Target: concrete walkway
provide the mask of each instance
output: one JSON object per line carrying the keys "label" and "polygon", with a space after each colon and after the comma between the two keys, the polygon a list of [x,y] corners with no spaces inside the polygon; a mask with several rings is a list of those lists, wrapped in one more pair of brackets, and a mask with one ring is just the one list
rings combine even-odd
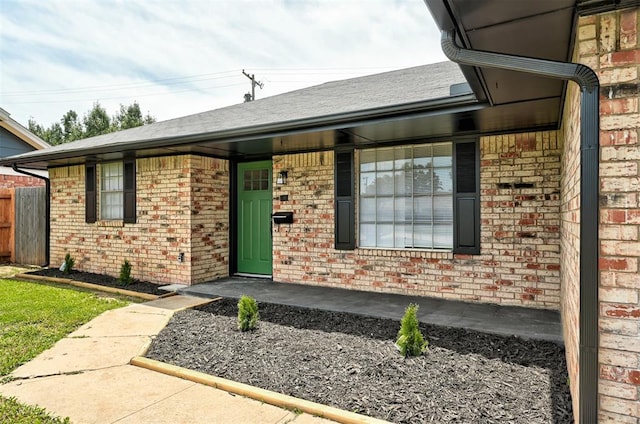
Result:
{"label": "concrete walkway", "polygon": [[11,375],[15,380],[0,386],[0,394],[9,397],[15,396],[20,402],[41,406],[56,416],[69,417],[73,423],[275,423],[315,424],[330,423],[330,421],[304,414],[299,414],[200,384],[130,365],[131,358],[145,352],[154,336],[162,330],[176,311],[209,302],[201,298],[185,296],[175,296],[105,312],[66,337],[31,361],[15,370]]}
{"label": "concrete walkway", "polygon": [[180,290],[180,293],[194,296],[239,298],[243,295],[252,296],[258,301],[342,312],[350,312],[359,314],[401,320],[408,303],[420,304],[418,318],[422,322],[449,327],[466,328],[489,333],[504,335],[514,335],[529,339],[546,340],[563,344],[561,320],[559,312],[514,306],[502,306],[454,301],[450,300],[360,291],[286,283],[279,283],[268,280],[252,278],[232,277],[213,282],[194,285]]}

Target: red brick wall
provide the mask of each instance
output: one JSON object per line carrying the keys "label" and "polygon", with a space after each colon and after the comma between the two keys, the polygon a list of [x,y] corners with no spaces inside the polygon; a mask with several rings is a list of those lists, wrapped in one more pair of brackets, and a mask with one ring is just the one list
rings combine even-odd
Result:
{"label": "red brick wall", "polygon": [[[292,282],[456,299],[467,301],[522,305],[553,309],[558,309],[560,296],[559,233],[560,142],[556,132],[536,133],[487,137],[481,140],[481,196],[482,242],[480,255],[455,255],[451,253],[419,250],[357,249],[353,251],[334,251],[334,213],[333,152],[325,152],[274,157],[274,173],[288,170],[288,183],[284,186],[275,186],[274,198],[288,193],[289,201],[274,200],[274,209],[294,211],[295,223],[274,228],[274,253],[273,276],[276,281]],[[513,188],[515,183],[531,184],[532,188]]]}
{"label": "red brick wall", "polygon": [[6,175],[0,174],[0,188],[31,187],[35,187],[44,186],[45,184],[43,180],[37,178],[24,175],[25,176]]}
{"label": "red brick wall", "polygon": [[640,306],[639,302],[640,278],[640,161],[640,145],[637,140],[640,126],[640,110],[638,104],[640,81],[638,74],[640,63],[640,45],[638,37],[639,8],[627,10],[585,18],[582,27],[592,22],[595,27],[597,48],[597,71],[601,84],[601,155],[600,178],[601,204],[600,223],[601,253],[600,264],[600,360],[601,364],[599,390],[602,422],[635,422],[640,416],[640,404],[638,393],[640,386]]}
{"label": "red brick wall", "polygon": [[[76,269],[117,276],[125,258],[132,263],[132,277],[159,283],[180,283],[189,284],[217,278],[228,275],[228,214],[220,212],[228,200],[228,167],[226,161],[186,155],[160,158],[138,159],[136,163],[137,205],[137,224],[124,224],[120,221],[102,221],[92,224],[85,223],[84,166],[76,166],[51,169],[50,174],[52,191],[51,208],[51,259],[52,267],[62,263],[65,253],[69,252],[76,260]],[[178,263],[178,255],[181,251],[185,257],[182,263]]]}
{"label": "red brick wall", "polygon": [[192,266],[191,279],[192,284],[209,281],[229,275],[229,209],[229,173],[227,161],[196,156],[192,156],[191,161],[191,242],[191,262]]}
{"label": "red brick wall", "polygon": [[[640,389],[640,264],[640,145],[637,138],[640,125],[639,93],[640,41],[638,37],[639,8],[579,18],[576,54],[574,59],[591,67],[597,72],[601,84],[600,109],[600,260],[599,264],[600,272],[600,340],[599,423],[637,423],[640,417],[640,403],[638,394]],[[577,262],[575,246],[575,232],[579,226],[577,202],[579,198],[577,193],[567,194],[575,181],[576,147],[579,135],[575,129],[578,122],[579,101],[574,87],[568,96],[564,130],[567,148],[564,163],[567,180],[563,187],[565,211],[563,215],[563,270],[575,269]],[[565,274],[563,278],[563,300],[563,315],[565,319],[565,335],[575,414],[578,400],[577,385],[577,323],[578,275]]]}

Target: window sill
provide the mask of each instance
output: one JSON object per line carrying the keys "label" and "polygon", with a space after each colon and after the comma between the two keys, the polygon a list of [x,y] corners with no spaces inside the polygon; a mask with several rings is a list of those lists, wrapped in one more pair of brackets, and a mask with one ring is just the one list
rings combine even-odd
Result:
{"label": "window sill", "polygon": [[356,251],[364,256],[384,256],[407,257],[414,257],[437,258],[441,259],[446,258],[453,259],[454,254],[452,249],[431,249],[409,248],[392,248],[370,247],[357,247]]}
{"label": "window sill", "polygon": [[454,249],[448,248],[444,248],[440,249],[436,248],[421,248],[409,247],[405,248],[387,247],[376,247],[358,246],[357,249],[364,250],[368,250],[391,251],[401,251],[422,252],[445,253],[452,253]]}
{"label": "window sill", "polygon": [[124,227],[124,223],[123,220],[101,220],[96,222],[97,226],[100,227]]}

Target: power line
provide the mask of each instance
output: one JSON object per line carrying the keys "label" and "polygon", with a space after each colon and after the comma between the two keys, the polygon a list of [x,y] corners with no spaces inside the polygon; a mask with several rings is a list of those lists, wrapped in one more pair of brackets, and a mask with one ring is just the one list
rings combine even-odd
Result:
{"label": "power line", "polygon": [[[73,87],[42,90],[28,90],[3,92],[1,97],[28,96],[51,94],[77,93],[93,91],[105,91],[122,90],[132,88],[141,88],[147,86],[153,86],[157,83],[162,83],[162,85],[175,85],[198,82],[217,79],[235,78],[235,75],[223,75],[226,74],[235,74],[239,69],[230,70],[211,73],[156,79],[148,80],[139,82],[89,86]],[[361,67],[357,68],[255,68],[258,70],[280,75],[287,74],[319,75],[346,74],[359,74],[364,70],[372,70],[393,69],[388,67]]]}
{"label": "power line", "polygon": [[137,88],[141,88],[147,86],[155,86],[162,82],[164,86],[182,84],[228,78],[236,78],[235,75],[220,76],[216,77],[198,78],[208,75],[217,75],[231,72],[231,70],[214,74],[206,74],[184,77],[179,77],[146,81],[137,83],[128,83],[94,86],[89,86],[73,88],[66,88],[43,90],[20,91],[6,92],[2,93],[2,97],[9,97],[30,95],[30,96],[52,94],[79,93],[82,92],[108,91],[121,90]]}
{"label": "power line", "polygon": [[251,95],[250,99],[248,96],[248,92],[245,96],[245,102],[251,101],[255,101],[255,87],[257,86],[261,89],[262,89],[264,85],[262,82],[258,81],[255,80],[255,74],[250,74],[252,75],[247,74],[243,68],[242,73],[244,75],[251,80]]}
{"label": "power line", "polygon": [[[136,98],[150,97],[167,95],[171,95],[188,92],[197,91],[201,91],[211,89],[231,87],[243,85],[245,83],[236,83],[225,85],[181,90],[162,93],[158,92],[157,93],[135,94]],[[7,104],[47,104],[64,103],[90,101],[96,101],[95,97],[91,98],[86,98],[82,99],[76,98],[72,99],[50,100],[41,100],[19,101],[11,101],[11,100],[4,102]],[[101,97],[96,100],[100,101],[109,100],[116,100],[131,97],[125,94],[112,97]]]}

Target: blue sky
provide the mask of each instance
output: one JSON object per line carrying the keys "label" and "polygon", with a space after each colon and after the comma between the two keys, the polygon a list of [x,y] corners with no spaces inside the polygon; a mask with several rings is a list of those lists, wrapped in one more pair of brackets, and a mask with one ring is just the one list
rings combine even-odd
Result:
{"label": "blue sky", "polygon": [[439,45],[439,33],[423,0],[299,0],[262,0],[258,1],[226,0],[0,0],[0,106],[11,114],[12,118],[25,125],[30,117],[47,126],[61,118],[70,108],[83,115],[98,100],[111,115],[123,104],[137,103],[160,121],[242,102],[244,93],[250,92],[250,82],[241,72],[243,68],[264,83],[264,89],[256,89],[257,99],[321,83],[445,60]]}

